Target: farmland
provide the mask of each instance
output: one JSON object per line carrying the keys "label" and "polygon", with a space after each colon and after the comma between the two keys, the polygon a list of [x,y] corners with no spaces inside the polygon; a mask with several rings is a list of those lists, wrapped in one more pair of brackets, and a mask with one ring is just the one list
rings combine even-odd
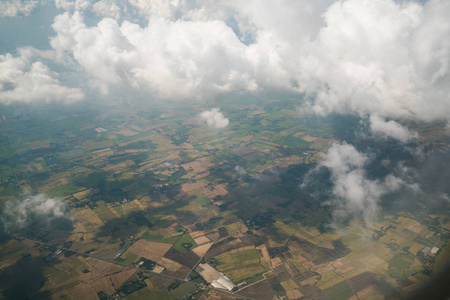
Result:
{"label": "farmland", "polygon": [[[223,129],[212,129],[198,122],[197,115],[203,108],[201,104],[188,106],[179,103],[168,113],[162,104],[156,107],[126,107],[121,103],[111,103],[108,109],[75,107],[69,111],[59,108],[24,113],[17,118],[12,111],[0,125],[3,140],[0,146],[1,205],[4,210],[11,199],[43,195],[61,202],[63,217],[50,220],[36,218],[18,230],[12,230],[1,236],[0,251],[0,292],[7,298],[39,297],[70,298],[75,295],[89,299],[116,297],[128,299],[172,299],[195,296],[204,299],[224,299],[235,298],[270,299],[277,297],[315,299],[371,299],[383,296],[398,298],[413,290],[448,259],[449,220],[446,208],[429,196],[417,197],[405,207],[386,207],[370,227],[358,218],[332,229],[333,213],[329,198],[318,191],[330,191],[330,175],[317,167],[321,152],[348,134],[348,124],[333,117],[316,120],[300,119],[291,100],[261,102],[255,105],[232,101],[221,109],[230,120],[230,125]],[[231,296],[211,288],[194,270],[199,263],[207,263],[227,276],[239,289]],[[422,137],[430,148],[435,143],[442,144],[443,136]],[[306,184],[312,174],[318,176],[312,188]],[[26,275],[27,266],[32,266],[32,274]]]}

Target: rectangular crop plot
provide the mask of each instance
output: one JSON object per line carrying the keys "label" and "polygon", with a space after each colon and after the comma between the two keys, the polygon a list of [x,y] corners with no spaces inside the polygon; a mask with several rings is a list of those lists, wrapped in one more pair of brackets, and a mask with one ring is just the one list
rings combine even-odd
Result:
{"label": "rectangular crop plot", "polygon": [[143,257],[150,260],[157,261],[163,257],[166,252],[171,248],[171,244],[161,243],[148,241],[141,239],[134,243],[128,250],[128,251],[133,253],[137,255],[137,257]]}
{"label": "rectangular crop plot", "polygon": [[333,299],[339,300],[340,299],[344,300],[349,298],[354,295],[354,294],[350,286],[347,281],[343,281],[323,291],[327,294]]}
{"label": "rectangular crop plot", "polygon": [[259,261],[260,258],[257,249],[252,249],[230,254],[224,254],[216,257],[220,264],[216,266],[218,270],[222,272],[231,279],[233,283],[237,283],[256,274],[259,274],[265,272],[265,270],[262,266]]}

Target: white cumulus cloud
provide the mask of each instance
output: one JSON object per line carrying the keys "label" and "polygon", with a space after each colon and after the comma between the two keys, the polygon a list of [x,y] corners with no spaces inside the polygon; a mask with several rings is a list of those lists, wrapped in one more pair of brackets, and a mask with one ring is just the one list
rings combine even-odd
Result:
{"label": "white cumulus cloud", "polygon": [[[75,65],[78,75],[104,94],[124,88],[150,94],[154,97],[184,100],[205,99],[228,93],[253,93],[277,90],[306,94],[307,101],[300,103],[304,111],[325,115],[332,113],[349,113],[367,117],[375,114],[384,120],[418,119],[423,121],[448,120],[450,113],[450,33],[450,2],[445,0],[413,1],[373,0],[320,0],[311,2],[306,0],[243,1],[131,0],[55,0],[56,7],[68,11],[56,17],[53,26],[55,34],[50,41],[61,66]],[[83,13],[92,17],[92,13],[98,16],[85,23]]]}
{"label": "white cumulus cloud", "polygon": [[202,120],[208,125],[215,128],[224,128],[229,125],[229,121],[227,117],[226,119],[221,111],[217,108],[214,108],[208,111],[205,111],[199,114],[200,119]]}
{"label": "white cumulus cloud", "polygon": [[[260,49],[248,47],[240,42],[231,28],[221,21],[170,21],[160,18],[154,18],[145,29],[136,24],[125,21],[120,25],[113,19],[105,18],[94,27],[88,27],[79,13],[71,15],[67,13],[56,17],[53,27],[57,34],[50,43],[62,59],[73,59],[81,65],[90,77],[92,85],[98,88],[106,95],[113,88],[130,86],[139,90],[149,92],[163,98],[182,99],[203,99],[223,93],[237,91],[259,91],[259,84],[265,84],[266,76],[276,76],[277,72],[271,66],[266,53]],[[277,79],[270,84],[277,85]]]}
{"label": "white cumulus cloud", "polygon": [[50,68],[39,60],[39,52],[34,49],[29,48],[27,49],[19,49],[19,55],[15,57],[10,54],[0,55],[0,103],[25,102],[31,102],[42,101],[49,102],[53,101],[70,102],[76,101],[81,99],[85,96],[79,88],[70,88],[63,85],[59,82],[57,73],[50,70]]}
{"label": "white cumulus cloud", "polygon": [[448,1],[435,0],[427,1],[423,6],[413,2],[403,2],[399,3],[389,0],[349,0],[334,3],[324,14],[326,25],[321,30],[313,45],[318,54],[303,59],[301,75],[310,85],[309,92],[318,94],[313,100],[310,109],[316,113],[325,114],[332,112],[364,114],[377,114],[381,117],[396,118],[414,118],[425,120],[446,119],[450,111],[449,101],[450,87],[442,82],[449,80],[450,46],[450,19],[446,17],[450,12],[450,5]]}

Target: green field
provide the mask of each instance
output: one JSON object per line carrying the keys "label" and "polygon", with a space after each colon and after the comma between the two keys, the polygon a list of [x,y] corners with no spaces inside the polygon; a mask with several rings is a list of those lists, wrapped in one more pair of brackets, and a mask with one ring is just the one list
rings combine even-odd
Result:
{"label": "green field", "polygon": [[199,203],[200,205],[205,206],[211,203],[211,200],[206,196],[202,194],[198,195],[195,196],[195,201]]}
{"label": "green field", "polygon": [[329,297],[330,298],[328,299],[345,300],[349,298],[354,295],[353,291],[347,281],[343,281],[329,288],[324,290],[325,292]]}
{"label": "green field", "polygon": [[170,291],[170,292],[175,298],[180,299],[181,299],[186,295],[190,294],[194,292],[198,289],[198,287],[191,284],[185,283],[183,284],[182,284],[176,288]]}
{"label": "green field", "polygon": [[177,240],[173,246],[176,250],[183,252],[187,252],[192,249],[198,246],[195,242],[190,236],[189,234],[184,234]]}
{"label": "green field", "polygon": [[139,257],[135,254],[127,251],[118,258],[116,260],[120,262],[126,264],[130,264],[130,265]]}
{"label": "green field", "polygon": [[222,272],[226,275],[236,284],[247,278],[251,277],[257,274],[263,273],[265,270],[261,265],[259,261],[259,255],[257,249],[251,249],[231,254],[227,254],[221,255],[215,258],[221,263],[217,267],[218,270]]}

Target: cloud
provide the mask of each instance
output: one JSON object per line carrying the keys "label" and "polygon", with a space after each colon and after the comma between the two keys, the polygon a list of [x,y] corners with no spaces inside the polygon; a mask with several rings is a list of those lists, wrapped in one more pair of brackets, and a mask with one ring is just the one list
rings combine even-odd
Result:
{"label": "cloud", "polygon": [[247,171],[245,170],[246,169],[238,165],[236,165],[234,169],[235,169],[235,171],[239,173],[239,175],[243,176],[247,174]]}
{"label": "cloud", "polygon": [[19,50],[19,54],[16,58],[10,54],[0,55],[0,103],[25,102],[31,102],[42,101],[49,102],[53,101],[70,102],[81,100],[84,96],[83,92],[78,88],[70,88],[63,85],[59,82],[57,73],[53,71],[46,65],[38,60],[40,53],[34,49],[30,48],[23,48]]}
{"label": "cloud", "polygon": [[91,8],[92,4],[90,0],[55,0],[55,5],[58,9],[62,9],[68,11],[83,11]]}
{"label": "cloud", "polygon": [[109,0],[103,0],[96,2],[93,6],[93,10],[96,14],[100,16],[109,17],[113,18],[117,20],[121,18],[122,13],[122,9],[113,1]]}
{"label": "cloud", "polygon": [[322,28],[316,40],[311,43],[317,54],[303,59],[300,75],[305,83],[309,82],[308,92],[318,96],[312,98],[310,111],[321,114],[327,114],[332,112],[345,113],[355,113],[360,115],[375,114],[385,118],[413,118],[427,121],[448,118],[450,109],[448,105],[450,88],[442,82],[449,79],[450,49],[450,21],[446,16],[450,11],[450,2],[435,0],[427,1],[423,6],[413,2],[403,2],[399,3],[389,0],[350,0],[337,2],[330,6],[324,15],[326,26]]}
{"label": "cloud", "polygon": [[[332,191],[334,198],[330,203],[335,207],[334,214],[335,222],[340,223],[338,222],[348,217],[361,218],[367,226],[371,226],[376,220],[381,210],[379,203],[382,196],[409,186],[408,184],[400,178],[390,174],[383,179],[371,180],[366,177],[364,167],[369,162],[369,158],[365,155],[357,151],[352,145],[335,143],[324,153],[319,166],[328,168],[332,174],[333,187]],[[415,185],[411,188],[416,189]]]}
{"label": "cloud", "polygon": [[58,218],[62,218],[71,219],[66,212],[67,208],[66,204],[59,199],[55,198],[49,198],[43,194],[39,194],[30,197],[24,200],[9,200],[5,203],[2,214],[0,217],[6,230],[17,230],[22,229],[37,221],[45,220],[49,225],[52,220]]}
{"label": "cloud", "polygon": [[[50,40],[60,67],[75,65],[78,75],[104,94],[123,89],[130,89],[156,97],[187,101],[213,98],[221,94],[287,91],[306,95],[304,103],[299,103],[305,112],[323,115],[334,113],[350,113],[365,117],[375,115],[384,120],[418,119],[423,121],[448,120],[450,95],[450,29],[450,2],[443,0],[430,0],[425,2],[384,0],[320,0],[312,2],[307,0],[245,1],[197,1],[175,0],[171,1],[111,0],[55,0],[56,7],[69,11],[56,17],[53,26],[56,34]],[[100,18],[90,18],[89,26],[83,19],[83,12],[90,16],[94,13]]]}
{"label": "cloud", "polygon": [[35,0],[4,0],[0,2],[0,17],[10,17],[25,16],[29,16],[35,8],[39,3],[39,1]]}
{"label": "cloud", "polygon": [[404,127],[398,123],[392,120],[390,121],[386,121],[376,115],[370,115],[370,127],[373,133],[377,134],[396,139],[403,143],[405,143],[411,140],[419,138],[417,132],[413,132]]}
{"label": "cloud", "polygon": [[58,54],[61,62],[68,59],[72,59],[82,66],[91,80],[91,84],[106,94],[112,89],[129,86],[142,91],[149,92],[161,98],[184,99],[203,99],[223,93],[238,91],[254,92],[259,90],[259,81],[264,82],[265,76],[271,72],[274,77],[278,74],[271,68],[264,51],[247,47],[239,41],[231,28],[221,21],[180,21],[174,22],[159,18],[154,18],[145,29],[136,24],[125,21],[120,25],[113,19],[105,18],[94,27],[88,27],[79,13],[71,15],[66,13],[56,17],[53,27],[57,35],[51,39],[51,44]]}
{"label": "cloud", "polygon": [[214,108],[208,111],[205,111],[199,114],[200,119],[202,120],[208,125],[215,128],[224,128],[229,125],[229,121],[227,117],[226,119],[221,111],[217,108]]}
{"label": "cloud", "polygon": [[450,4],[443,0],[429,0],[424,5],[414,2],[397,3],[392,0],[302,1],[279,0],[274,2],[254,1],[199,1],[189,4],[185,1],[121,1],[114,3],[103,0],[93,4],[101,14],[119,18],[120,13],[150,16],[146,28],[125,20],[120,26],[115,20],[105,18],[93,27],[86,26],[80,14],[58,16],[53,26],[56,34],[51,43],[56,50],[74,58],[89,74],[92,84],[106,93],[114,86],[130,86],[166,98],[188,99],[197,98],[206,99],[222,93],[235,92],[254,92],[273,89],[289,90],[307,94],[311,100],[305,107],[311,113],[326,114],[334,112],[367,115],[376,114],[382,118],[414,118],[422,120],[446,119],[450,112],[448,104],[450,91],[448,84],[450,57],[450,21],[447,17],[450,10]]}

